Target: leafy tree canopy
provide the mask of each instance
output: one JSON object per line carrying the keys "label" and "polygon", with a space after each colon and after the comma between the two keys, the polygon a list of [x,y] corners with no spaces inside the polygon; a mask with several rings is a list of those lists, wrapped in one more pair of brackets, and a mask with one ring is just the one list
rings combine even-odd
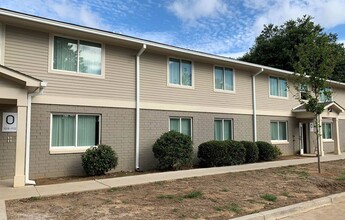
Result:
{"label": "leafy tree canopy", "polygon": [[343,44],[337,43],[337,35],[332,33],[326,34],[321,26],[314,24],[312,16],[304,16],[295,20],[289,20],[279,27],[272,24],[265,25],[263,30],[259,36],[256,39],[255,43],[248,53],[247,53],[239,60],[260,64],[285,70],[294,71],[295,67],[294,66],[296,62],[299,62],[297,47],[302,44],[306,44],[306,41],[315,40],[321,36],[325,37],[329,43],[335,46],[337,53],[341,54],[341,59],[336,62],[333,74],[329,76],[329,79],[345,82],[345,49]]}

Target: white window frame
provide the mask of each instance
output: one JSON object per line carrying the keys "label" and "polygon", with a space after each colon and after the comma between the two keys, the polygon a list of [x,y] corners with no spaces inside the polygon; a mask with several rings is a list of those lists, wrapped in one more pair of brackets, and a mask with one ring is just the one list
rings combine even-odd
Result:
{"label": "white window frame", "polygon": [[[288,138],[289,140],[288,122],[289,121],[277,120],[271,120],[270,123],[270,135],[271,143],[274,144],[287,144],[289,143]],[[278,134],[278,138],[279,136],[279,123],[285,123],[286,129],[286,140],[273,140],[271,139],[272,137],[271,123],[278,123],[278,127],[277,125],[278,131],[277,130]]]}
{"label": "white window frame", "polygon": [[299,91],[300,89],[299,93],[300,91],[300,99],[303,101],[307,101],[307,99],[303,99],[302,97],[302,93],[307,93],[307,95],[309,91],[309,87],[310,86],[306,85],[307,89],[306,87],[307,91],[302,91],[302,88],[303,84],[300,84]]}
{"label": "white window frame", "polygon": [[231,135],[230,139],[231,138],[230,140],[234,140],[233,137],[234,131],[233,127],[234,129],[234,123],[233,125],[234,120],[233,119],[225,118],[215,118],[214,120],[214,124],[216,120],[220,121],[221,119],[222,123],[222,141],[224,141],[224,121],[231,121]]}
{"label": "white window frame", "polygon": [[[235,77],[235,69],[231,67],[215,65],[213,67],[213,84],[214,92],[229,93],[235,94],[236,93],[236,89],[234,88],[236,88],[235,84],[236,86]],[[230,69],[232,69],[233,77],[233,90],[226,90],[224,86],[224,89],[217,89],[216,86],[215,78],[217,77],[215,77],[216,71],[216,67],[224,69],[223,70],[223,74],[224,80],[225,82],[225,68]]]}
{"label": "white window frame", "polygon": [[[323,91],[321,91],[320,94],[320,100],[319,100],[321,103],[326,102],[332,102],[333,100],[333,89],[330,87],[326,87],[325,90],[330,90],[332,92],[330,98],[330,100],[321,100],[321,92],[323,93]],[[323,97],[325,95],[323,94],[322,94]]]}
{"label": "white window frame", "polygon": [[[273,77],[278,79],[278,83],[279,81],[279,79],[285,80],[287,85],[288,83],[288,82],[287,78],[281,77],[270,75],[268,77],[268,93],[270,98],[283,99],[289,99],[289,93],[288,84],[286,88],[287,90],[286,92],[287,96],[282,96],[276,95],[278,96],[272,95],[271,96],[270,90],[271,92],[270,87],[271,87],[270,82],[270,78]],[[279,88],[278,86],[278,90],[279,92]],[[279,82],[278,85],[279,87]]]}
{"label": "white window frame", "polygon": [[331,142],[335,141],[333,139],[333,123],[331,122],[322,122],[322,126],[321,128],[323,129],[324,124],[330,124],[331,134],[331,138],[324,138],[324,133],[322,129],[322,140],[325,142]]}
{"label": "white window frame", "polygon": [[[84,77],[99,78],[104,79],[105,77],[105,44],[101,42],[96,41],[87,39],[73,37],[69,36],[53,34],[50,34],[49,41],[49,55],[48,72],[50,73],[67,75],[80,77],[80,76]],[[60,37],[64,38],[78,41],[77,50],[79,51],[79,42],[82,41],[86,41],[94,43],[101,44],[101,73],[102,74],[98,75],[87,73],[79,72],[79,52],[78,53],[78,60],[77,71],[72,71],[64,70],[54,69],[54,38],[56,37]]]}
{"label": "white window frame", "polygon": [[[83,113],[51,113],[50,116],[50,140],[49,144],[50,154],[72,153],[82,153],[86,151],[88,149],[92,147],[96,147],[98,145],[90,146],[84,146],[78,147],[77,145],[78,135],[78,117],[79,115],[92,116],[98,116],[99,118],[99,123],[98,134],[99,139],[98,141],[100,145],[101,141],[101,123],[102,121],[101,114]],[[75,146],[52,146],[52,141],[53,131],[52,133],[53,125],[53,116],[56,115],[67,115],[74,116],[76,117],[75,122],[75,133],[76,131],[75,140]]]}
{"label": "white window frame", "polygon": [[191,122],[191,140],[193,137],[193,118],[191,117],[185,117],[171,116],[173,117],[169,117],[168,126],[169,124],[169,131],[171,131],[170,120],[173,119],[179,119],[179,131],[177,132],[181,133],[182,127],[182,125],[181,120],[184,119],[189,119]]}
{"label": "white window frame", "polygon": [[[180,88],[189,89],[194,89],[195,74],[194,73],[194,63],[192,60],[180,58],[172,57],[167,57],[167,86],[170,87]],[[176,84],[170,83],[170,59],[175,59],[180,61],[180,84]],[[182,84],[182,60],[186,61],[191,62],[192,79],[191,86],[185,85]]]}

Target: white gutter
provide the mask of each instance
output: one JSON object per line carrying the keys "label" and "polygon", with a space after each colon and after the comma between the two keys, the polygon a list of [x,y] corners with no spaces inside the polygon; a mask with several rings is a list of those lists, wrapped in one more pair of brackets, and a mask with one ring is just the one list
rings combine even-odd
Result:
{"label": "white gutter", "polygon": [[252,94],[253,102],[253,128],[254,142],[258,141],[257,140],[257,123],[256,106],[256,76],[257,76],[263,72],[264,70],[262,67],[261,70],[252,76],[252,90],[253,96]]}
{"label": "white gutter", "polygon": [[31,129],[31,111],[32,97],[42,94],[44,89],[47,85],[47,83],[45,82],[41,82],[40,87],[38,92],[34,91],[33,93],[29,93],[28,96],[27,103],[28,101],[27,108],[27,122],[26,136],[26,140],[25,153],[26,151],[25,160],[25,184],[35,185],[36,184],[35,181],[29,179],[29,173],[30,159],[30,155]]}
{"label": "white gutter", "polygon": [[142,54],[146,49],[146,44],[143,44],[142,48],[140,50],[136,56],[136,134],[135,153],[135,167],[136,171],[139,171],[140,169],[139,161],[140,149],[140,57]]}

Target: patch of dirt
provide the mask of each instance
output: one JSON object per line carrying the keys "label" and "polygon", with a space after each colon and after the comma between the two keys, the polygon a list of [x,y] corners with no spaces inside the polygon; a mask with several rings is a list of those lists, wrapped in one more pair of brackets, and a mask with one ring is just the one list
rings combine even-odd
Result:
{"label": "patch of dirt", "polygon": [[[39,185],[47,185],[63,183],[72,182],[84,181],[88,180],[101,179],[111,178],[122,177],[127,176],[140,175],[159,172],[158,170],[148,170],[150,171],[140,172],[134,172],[136,171],[130,172],[122,172],[124,171],[118,172],[111,172],[104,175],[95,177],[85,176],[70,176],[66,177],[46,178],[41,178],[35,179],[36,184]],[[305,158],[297,155],[290,155],[288,156],[281,156],[277,159],[279,160],[283,160],[300,159]],[[196,165],[194,165],[194,169],[200,168]],[[184,168],[187,169],[189,168]]]}
{"label": "patch of dirt", "polygon": [[[328,195],[345,191],[345,181],[336,180],[344,174],[345,160],[322,163],[322,173],[318,175],[316,163],[310,164],[236,173],[232,173],[162,182],[142,185],[79,193],[75,193],[57,196],[6,201],[8,219],[133,219],[227,219],[261,211],[277,208]],[[275,201],[268,201],[262,198],[267,194],[276,197]]]}

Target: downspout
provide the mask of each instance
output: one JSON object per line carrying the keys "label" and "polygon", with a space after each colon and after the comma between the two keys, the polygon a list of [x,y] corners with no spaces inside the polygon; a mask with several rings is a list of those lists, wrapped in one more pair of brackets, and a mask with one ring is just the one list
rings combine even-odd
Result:
{"label": "downspout", "polygon": [[146,44],[143,44],[142,48],[140,50],[136,56],[136,129],[135,155],[135,169],[136,171],[140,171],[139,161],[140,149],[140,57],[142,54],[146,49]]}
{"label": "downspout", "polygon": [[256,104],[256,76],[257,76],[263,72],[264,70],[262,67],[261,70],[252,76],[252,89],[253,97],[252,95],[253,101],[253,128],[254,142],[258,141],[257,140],[257,121]]}
{"label": "downspout", "polygon": [[25,149],[26,154],[25,157],[25,184],[34,185],[36,184],[35,181],[29,179],[29,173],[30,159],[30,155],[31,129],[31,111],[32,97],[39,95],[41,95],[47,84],[46,82],[41,82],[40,87],[38,91],[38,93],[36,89],[33,93],[29,93],[27,99],[27,119],[26,140],[26,144]]}

